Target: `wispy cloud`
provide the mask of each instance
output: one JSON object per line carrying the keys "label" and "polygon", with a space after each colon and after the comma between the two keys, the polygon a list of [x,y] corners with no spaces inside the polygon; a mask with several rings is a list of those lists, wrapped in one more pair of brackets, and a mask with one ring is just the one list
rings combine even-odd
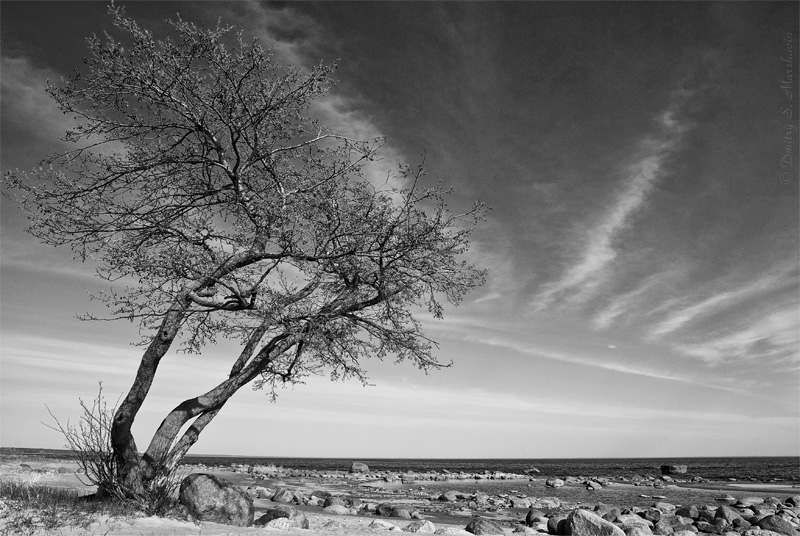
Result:
{"label": "wispy cloud", "polygon": [[[779,266],[775,269],[760,275],[746,285],[736,288],[719,292],[691,305],[677,308],[669,313],[665,318],[650,329],[650,338],[657,338],[674,332],[686,326],[698,317],[706,316],[728,310],[737,303],[759,295],[770,293],[785,287],[795,285],[797,280],[797,267],[792,261]],[[675,300],[660,307],[669,307],[675,305]]]}
{"label": "wispy cloud", "polygon": [[597,313],[592,320],[593,324],[596,329],[606,329],[620,317],[632,309],[639,305],[644,297],[661,283],[669,275],[664,273],[657,273],[646,278],[643,283],[634,289],[618,296],[610,303]]}
{"label": "wispy cloud", "polygon": [[722,336],[698,343],[674,344],[675,350],[685,355],[699,359],[710,365],[717,365],[722,363],[769,358],[770,365],[777,362],[787,362],[793,364],[796,370],[800,363],[800,313],[796,305],[771,313],[749,325]]}
{"label": "wispy cloud", "polygon": [[601,280],[605,270],[617,256],[617,251],[614,241],[618,234],[629,225],[636,214],[645,205],[646,199],[659,177],[667,146],[652,141],[645,144],[647,148],[646,154],[627,170],[626,184],[622,192],[608,211],[602,215],[598,223],[589,234],[585,246],[578,262],[567,269],[564,275],[557,281],[548,285],[535,297],[533,305],[535,310],[542,311],[569,292],[573,301],[581,301],[592,293]]}
{"label": "wispy cloud", "polygon": [[541,348],[537,348],[532,345],[510,339],[493,336],[484,336],[464,331],[461,335],[463,340],[510,350],[526,355],[538,358],[573,364],[631,375],[691,385],[702,385],[703,387],[733,392],[740,392],[741,388],[715,384],[705,379],[687,376],[682,376],[668,372],[631,365],[593,357],[584,356],[577,352],[570,353]]}

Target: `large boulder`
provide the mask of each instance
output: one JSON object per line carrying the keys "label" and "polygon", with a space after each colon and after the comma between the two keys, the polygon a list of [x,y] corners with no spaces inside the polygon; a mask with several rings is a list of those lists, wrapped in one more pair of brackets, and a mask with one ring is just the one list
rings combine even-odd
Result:
{"label": "large boulder", "polygon": [[788,536],[798,536],[798,531],[787,521],[781,517],[773,514],[774,515],[769,515],[760,520],[756,523],[758,527],[764,530],[767,530]]}
{"label": "large boulder", "polygon": [[622,529],[610,522],[603,519],[594,513],[584,509],[576,509],[567,517],[571,528],[571,534],[574,536],[626,536]]}
{"label": "large boulder", "polygon": [[245,491],[214,475],[199,473],[195,473],[187,476],[181,483],[179,491],[179,500],[193,517],[201,521],[207,521],[238,526],[248,526],[252,524],[254,519],[253,500]]}
{"label": "large boulder", "polygon": [[476,536],[485,535],[503,535],[504,533],[503,529],[498,524],[483,517],[477,517],[470,521],[465,528],[466,531],[476,535]]}
{"label": "large boulder", "polygon": [[546,480],[545,485],[548,487],[562,487],[565,485],[565,481],[561,479],[555,478],[551,478]]}
{"label": "large boulder", "polygon": [[[309,529],[309,521],[303,512],[289,505],[279,505],[268,510],[260,517],[254,521],[254,526],[265,526],[271,521],[281,518],[285,518],[288,522],[287,526],[305,529]],[[274,525],[269,525],[274,528]]]}
{"label": "large boulder", "polygon": [[369,473],[369,468],[366,463],[359,462],[353,462],[350,468],[349,473]]}

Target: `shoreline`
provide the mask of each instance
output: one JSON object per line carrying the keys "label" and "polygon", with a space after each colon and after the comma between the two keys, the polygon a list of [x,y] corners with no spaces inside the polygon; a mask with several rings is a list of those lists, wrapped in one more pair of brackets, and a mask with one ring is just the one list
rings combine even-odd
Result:
{"label": "shoreline", "polygon": [[[499,523],[508,530],[524,527],[525,516],[531,508],[542,514],[537,533],[548,535],[547,516],[563,516],[579,507],[592,510],[616,508],[623,512],[647,511],[660,504],[675,508],[692,504],[705,508],[769,501],[778,504],[795,500],[800,504],[800,482],[688,481],[677,475],[643,475],[636,478],[566,476],[559,485],[552,477],[487,471],[480,473],[453,473],[449,471],[431,471],[423,473],[365,470],[365,472],[304,470],[271,466],[235,464],[197,464],[189,462],[181,465],[179,471],[180,479],[191,473],[208,473],[221,478],[245,491],[253,500],[257,517],[283,504],[293,506],[313,522],[312,530],[302,529],[298,536],[340,536],[374,534],[376,520],[402,529],[416,519],[431,522],[452,534],[468,534],[462,529],[477,516]],[[15,478],[36,484],[73,489],[90,494],[92,490],[80,483],[74,458],[27,455],[0,456],[0,479]],[[219,527],[224,527],[224,534],[248,534],[261,529],[233,527],[204,522],[196,524],[163,519],[163,529],[176,535],[216,534]],[[331,513],[325,509],[322,497],[336,496],[347,502],[346,514]],[[401,518],[375,515],[377,507],[382,504],[404,509],[414,516]],[[141,522],[138,529],[114,529],[109,533],[124,536],[140,534]],[[277,499],[283,489],[289,499]]]}

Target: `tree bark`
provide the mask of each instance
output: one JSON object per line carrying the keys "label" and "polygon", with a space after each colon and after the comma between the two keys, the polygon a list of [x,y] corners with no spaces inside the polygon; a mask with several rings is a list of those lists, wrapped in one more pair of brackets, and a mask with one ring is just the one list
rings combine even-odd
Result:
{"label": "tree bark", "polygon": [[[251,381],[268,366],[273,356],[284,353],[298,342],[294,337],[284,334],[275,337],[247,364],[248,358],[267,329],[262,326],[255,331],[233,368],[229,378],[204,394],[184,401],[173,409],[162,422],[156,431],[142,459],[142,477],[146,480],[154,479],[161,470],[174,469],[188,450],[196,441],[200,433],[219,412],[223,405],[242,387]],[[195,421],[177,444],[175,442],[182,428],[194,417]]]}
{"label": "tree bark", "polygon": [[144,482],[137,445],[131,431],[136,416],[150,389],[161,358],[168,352],[184,318],[188,302],[185,298],[176,300],[167,312],[158,332],[144,353],[131,388],[115,413],[111,428],[111,444],[120,472],[121,481],[126,490],[133,495],[141,495],[144,490]]}

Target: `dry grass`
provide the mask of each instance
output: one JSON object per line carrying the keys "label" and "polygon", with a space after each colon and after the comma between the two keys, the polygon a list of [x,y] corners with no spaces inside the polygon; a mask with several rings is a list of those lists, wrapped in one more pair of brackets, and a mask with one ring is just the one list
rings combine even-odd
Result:
{"label": "dry grass", "polygon": [[57,529],[71,526],[86,527],[98,519],[121,518],[127,519],[140,516],[139,512],[128,504],[112,499],[94,501],[72,489],[40,485],[35,481],[39,480],[31,474],[32,478],[13,478],[0,480],[0,536],[15,534],[32,535],[38,532],[51,532]]}

